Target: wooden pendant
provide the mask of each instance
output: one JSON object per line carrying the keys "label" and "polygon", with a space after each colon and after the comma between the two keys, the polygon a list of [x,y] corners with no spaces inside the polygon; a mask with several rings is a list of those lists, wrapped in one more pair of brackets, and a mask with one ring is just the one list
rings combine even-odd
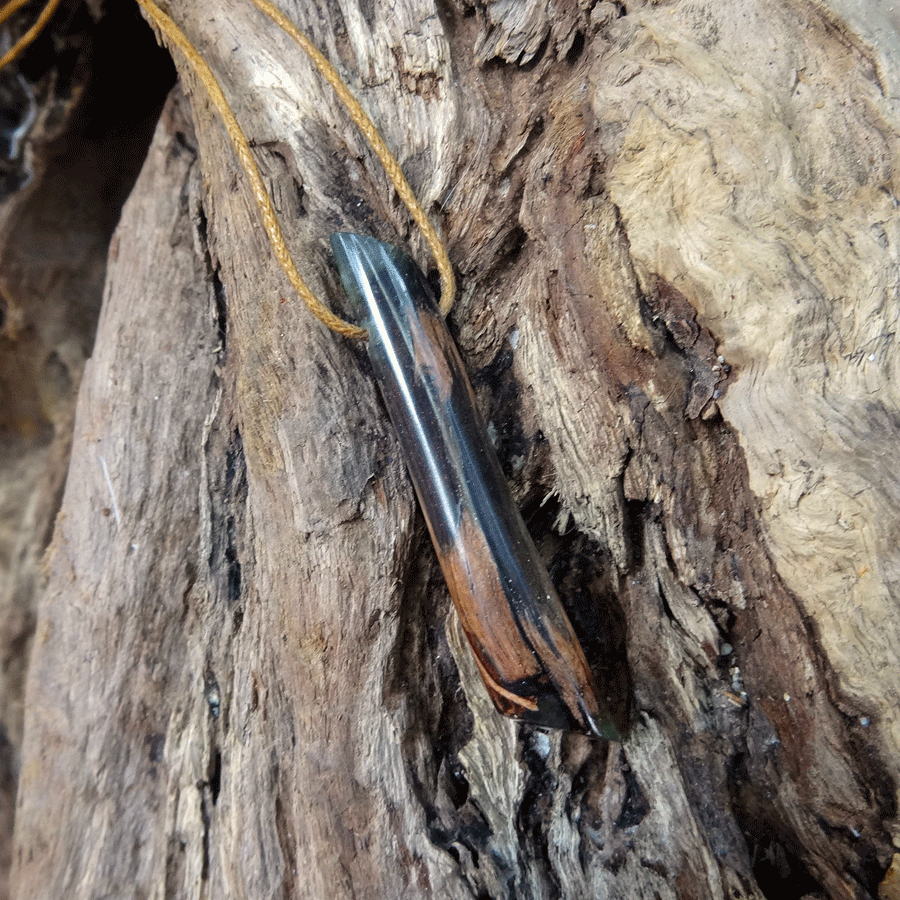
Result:
{"label": "wooden pendant", "polygon": [[429,284],[414,262],[397,248],[369,237],[346,233],[330,238],[343,285],[369,336],[368,350],[380,388],[420,502],[448,588],[488,692],[500,713],[546,727],[578,730],[616,740],[619,734],[602,703],[581,647],[513,499],[474,402],[474,395],[458,352],[441,315]]}

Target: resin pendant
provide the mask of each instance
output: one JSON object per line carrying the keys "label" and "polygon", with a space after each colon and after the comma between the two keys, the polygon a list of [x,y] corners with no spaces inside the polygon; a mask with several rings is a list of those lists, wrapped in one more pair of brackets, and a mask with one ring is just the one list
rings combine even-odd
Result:
{"label": "resin pendant", "polygon": [[373,238],[352,234],[335,234],[331,240],[341,280],[361,323],[369,332],[368,351],[456,609],[489,694],[500,713],[545,727],[577,730],[609,739],[618,739],[618,732],[601,702],[582,649],[513,499],[477,409],[470,383],[427,280],[407,254]]}

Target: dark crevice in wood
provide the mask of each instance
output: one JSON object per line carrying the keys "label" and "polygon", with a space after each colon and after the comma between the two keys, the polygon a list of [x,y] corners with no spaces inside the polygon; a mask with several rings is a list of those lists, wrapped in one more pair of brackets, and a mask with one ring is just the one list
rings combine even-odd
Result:
{"label": "dark crevice in wood", "polygon": [[[422,693],[433,698],[432,644],[437,638],[432,631],[425,632],[417,625],[422,622],[434,622],[438,616],[433,592],[440,584],[435,568],[436,559],[428,540],[424,519],[417,510],[413,527],[399,548],[393,566],[394,576],[400,586],[400,596],[397,602],[398,629],[394,647],[389,655],[381,702],[388,709],[394,709],[410,691],[419,694],[418,687],[426,683]],[[411,723],[411,729],[426,731],[440,713],[433,702],[428,702],[423,710],[427,721]],[[385,467],[392,460],[376,458],[376,466]]]}
{"label": "dark crevice in wood", "polygon": [[565,56],[565,61],[570,64],[574,64],[583,54],[586,44],[585,36],[583,30],[577,30],[573,38],[571,46]]}
{"label": "dark crevice in wood", "polygon": [[628,571],[633,572],[641,570],[644,565],[644,546],[645,542],[644,529],[644,524],[647,518],[651,513],[649,504],[642,500],[625,500],[623,505],[624,515],[623,529],[626,539],[628,551]]}
{"label": "dark crevice in wood", "polygon": [[461,809],[468,800],[470,793],[470,784],[466,776],[465,768],[459,760],[456,759],[448,762],[446,783],[448,796],[456,809]]}
{"label": "dark crevice in wood", "polygon": [[247,482],[246,463],[240,431],[235,427],[222,447],[218,440],[206,449],[212,454],[209,463],[210,483],[207,487],[210,499],[209,514],[209,575],[220,585],[213,597],[217,600],[223,600],[233,610],[232,615],[239,609],[243,586],[243,569],[241,559],[241,549],[245,524],[245,509],[247,497]]}
{"label": "dark crevice in wood", "polygon": [[220,749],[217,746],[213,751],[210,757],[210,765],[208,775],[208,780],[210,791],[210,796],[214,807],[217,803],[221,789],[222,765],[222,757]]}
{"label": "dark crevice in wood", "polygon": [[[612,873],[619,872],[634,852],[634,837],[640,824],[651,811],[652,803],[631,768],[620,744],[604,745],[595,742],[573,778],[571,792],[566,801],[566,811],[571,820],[577,821],[580,838],[579,854],[584,872],[598,865]],[[563,764],[568,768],[567,755],[563,752]]]}
{"label": "dark crevice in wood", "polygon": [[600,694],[605,700],[621,733],[627,733],[631,716],[632,681],[627,660],[627,620],[613,583],[615,570],[609,552],[596,541],[580,530],[572,528],[560,534],[557,525],[562,511],[558,499],[548,496],[545,488],[534,494],[531,503],[523,509],[523,516],[539,551],[548,564],[548,570],[593,672]]}
{"label": "dark crevice in wood", "polygon": [[275,821],[282,860],[281,865],[283,876],[282,882],[283,896],[287,898],[296,896],[298,871],[296,842],[292,834],[292,826],[288,819],[284,801],[280,792],[275,795]]}
{"label": "dark crevice in wood", "polygon": [[[426,277],[433,294],[436,299],[440,298],[441,294],[441,289],[440,274],[436,267],[429,267],[426,273]],[[457,278],[459,274],[454,268],[454,273]],[[438,212],[435,208],[434,212]]]}
{"label": "dark crevice in wood", "polygon": [[210,868],[212,837],[212,815],[221,793],[223,758],[220,744],[222,696],[219,684],[211,665],[207,669],[204,678],[205,694],[210,715],[208,722],[209,745],[207,751],[204,779],[197,784],[201,807],[202,836],[201,834],[202,860],[201,879],[208,880],[210,876]]}
{"label": "dark crevice in wood", "polygon": [[749,843],[752,856],[752,872],[759,889],[768,900],[801,900],[808,895],[818,896],[822,894],[824,888],[797,856],[774,834],[766,834],[764,829],[765,823],[757,821],[756,838]]}
{"label": "dark crevice in wood", "polygon": [[616,828],[626,832],[636,828],[644,819],[650,811],[650,803],[633,772],[629,768],[625,768],[623,772],[626,784],[626,794],[618,816],[614,823]]}
{"label": "dark crevice in wood", "polygon": [[[561,897],[559,881],[554,877],[554,869],[550,848],[550,825],[558,774],[546,765],[546,754],[528,751],[526,742],[526,750],[522,755],[522,761],[526,767],[527,774],[517,813],[517,831],[523,855],[530,859],[540,861],[542,872],[545,879],[546,897],[557,898]],[[522,730],[527,733],[530,729],[526,726]]]}
{"label": "dark crevice in wood", "polygon": [[243,447],[239,431],[235,430],[232,440],[227,449],[225,471],[225,490],[230,502],[230,507],[225,524],[227,541],[224,553],[224,559],[227,570],[227,599],[230,605],[240,601],[242,590],[242,566],[238,555],[235,505],[244,506],[247,488],[245,462],[243,455]]}
{"label": "dark crevice in wood", "polygon": [[218,265],[213,260],[209,242],[208,230],[209,226],[208,218],[202,204],[198,204],[194,221],[196,233],[199,245],[202,249],[204,261],[207,272],[207,280],[212,290],[215,306],[215,317],[218,335],[220,340],[218,351],[219,362],[224,363],[226,358],[228,318],[227,313],[227,299],[224,285],[221,279]]}
{"label": "dark crevice in wood", "polygon": [[202,824],[201,845],[201,871],[200,876],[202,881],[208,881],[210,873],[210,844],[211,840],[210,833],[211,827],[210,794],[208,782],[201,782],[197,785],[200,807],[200,815]]}
{"label": "dark crevice in wood", "polygon": [[549,30],[541,42],[536,51],[525,60],[525,52],[516,60],[516,65],[520,71],[527,73],[535,71],[546,58],[551,44],[552,35]]}
{"label": "dark crevice in wood", "polygon": [[491,439],[507,480],[514,483],[533,450],[533,439],[524,433],[521,415],[520,386],[513,371],[513,354],[507,342],[489,364],[480,369],[472,375],[472,382],[478,396],[487,407],[482,406],[484,419]]}

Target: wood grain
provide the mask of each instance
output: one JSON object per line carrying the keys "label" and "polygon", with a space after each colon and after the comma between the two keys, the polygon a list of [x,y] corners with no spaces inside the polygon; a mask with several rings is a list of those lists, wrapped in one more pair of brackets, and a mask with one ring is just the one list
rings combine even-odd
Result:
{"label": "wood grain", "polygon": [[[68,483],[49,554],[27,691],[14,872],[18,896],[279,897],[876,897],[894,853],[900,744],[897,590],[898,266],[896,59],[875,20],[864,30],[851,10],[803,2],[524,3],[405,0],[391,4],[340,2],[283,6],[340,67],[381,128],[449,244],[462,291],[450,323],[515,493],[552,565],[591,665],[628,676],[634,728],[626,742],[604,749],[491,719],[475,666],[463,656],[396,446],[360,352],[323,331],[287,293],[226,140],[190,74],[181,71],[196,139],[174,98],[117,233],[96,345],[81,393]],[[169,11],[211,62],[252,141],[305,277],[338,309],[326,236],[350,229],[423,250],[371,155],[304,59],[245,3],[171,2]]]}

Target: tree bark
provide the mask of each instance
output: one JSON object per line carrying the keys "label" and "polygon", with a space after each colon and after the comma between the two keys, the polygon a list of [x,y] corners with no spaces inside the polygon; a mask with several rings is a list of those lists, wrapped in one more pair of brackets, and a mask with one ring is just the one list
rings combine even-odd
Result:
{"label": "tree bark", "polygon": [[[898,38],[879,8],[737,0],[634,4],[398,0],[394,4],[285,2],[283,9],[339,67],[380,128],[450,249],[462,291],[449,320],[506,471],[606,695],[630,728],[622,744],[535,730],[494,714],[456,623],[363,351],[319,326],[289,289],[271,253],[245,180],[202,87],[175,51],[182,86],[172,94],[111,245],[98,335],[81,383],[66,488],[46,558],[27,685],[12,878],[16,897],[427,897],[892,898],[898,894],[896,771],[900,757],[897,438],[900,428],[898,324]],[[408,247],[427,266],[422,243],[375,158],[311,63],[247,1],[172,0],[167,10],[211,64],[252,143],[303,276],[335,310],[343,308],[326,243],[334,230],[358,230]]]}

